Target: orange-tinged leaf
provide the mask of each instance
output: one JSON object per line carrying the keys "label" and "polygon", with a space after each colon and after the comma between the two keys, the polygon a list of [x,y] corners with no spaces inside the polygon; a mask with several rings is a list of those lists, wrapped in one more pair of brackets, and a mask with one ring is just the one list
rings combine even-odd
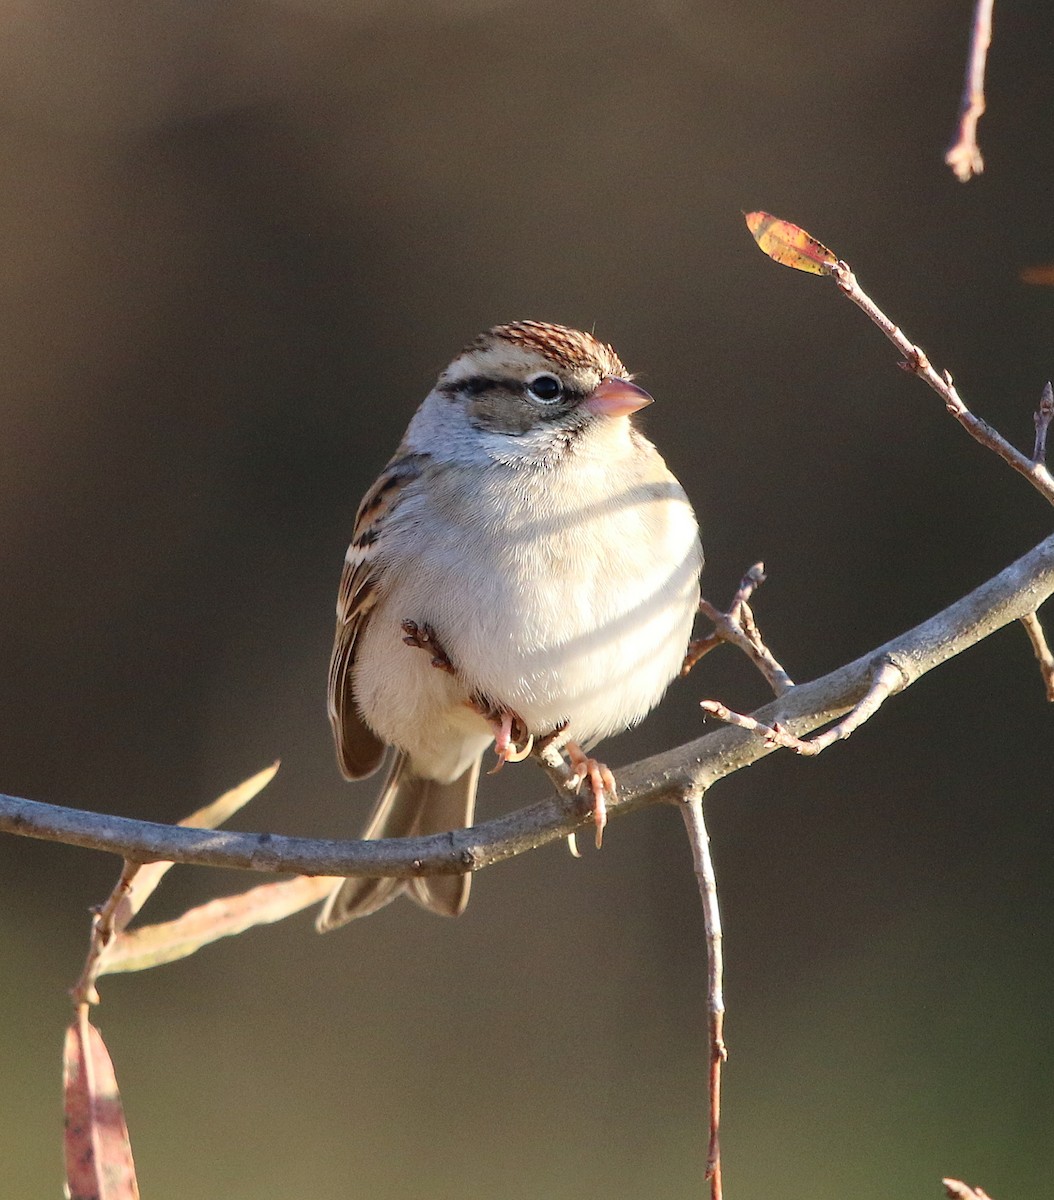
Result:
{"label": "orange-tinged leaf", "polygon": [[828,274],[830,268],[836,265],[838,260],[834,253],[800,227],[761,211],[744,214],[748,228],[760,248],[774,261],[801,271],[817,274]]}
{"label": "orange-tinged leaf", "polygon": [[259,886],[242,893],[219,898],[191,909],[173,920],[120,933],[108,946],[100,967],[99,975],[144,970],[186,957],[208,944],[224,937],[236,935],[254,926],[276,922],[321,900],[338,881],[332,878],[299,876],[293,879]]}
{"label": "orange-tinged leaf", "polygon": [[279,760],[270,765],[228,791],[212,802],[179,821],[178,825],[197,828],[215,829],[235,814],[273,780],[280,766]]}
{"label": "orange-tinged leaf", "polygon": [[111,1060],[99,1032],[87,1019],[87,1010],[83,1009],[67,1030],[64,1054],[65,1153],[67,1193],[70,1200],[140,1200],[124,1114]]}
{"label": "orange-tinged leaf", "polygon": [[1043,264],[1024,267],[1019,272],[1019,277],[1022,282],[1033,285],[1054,286],[1054,264]]}
{"label": "orange-tinged leaf", "polygon": [[[178,824],[185,827],[215,829],[235,814],[270,783],[281,765],[277,761],[222,795],[217,799],[180,820]],[[119,932],[125,928],[146,902],[174,863],[167,861],[159,861],[142,865],[137,869],[128,892],[121,900],[114,918],[114,929]],[[107,951],[102,954],[105,961]]]}

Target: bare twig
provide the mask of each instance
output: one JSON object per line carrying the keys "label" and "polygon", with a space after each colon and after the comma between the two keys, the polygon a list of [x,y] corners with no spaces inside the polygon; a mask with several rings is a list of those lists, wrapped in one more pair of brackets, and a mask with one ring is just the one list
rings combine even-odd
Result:
{"label": "bare twig", "polygon": [[1054,388],[1049,380],[1045,385],[1042,392],[1039,406],[1034,416],[1036,432],[1032,461],[1033,465],[1044,465],[1046,457],[1046,442],[1048,429],[1054,414]]}
{"label": "bare twig", "polygon": [[765,580],[764,564],[760,562],[750,568],[743,577],[728,609],[723,613],[705,599],[700,600],[699,609],[714,625],[713,633],[694,641],[689,646],[681,672],[682,677],[688,675],[701,658],[722,642],[733,644],[745,653],[767,680],[775,695],[779,696],[794,686],[793,681],[765,645],[749,605],[750,596]]}
{"label": "bare twig", "polygon": [[984,171],[984,163],[977,140],[977,124],[985,109],[984,83],[987,55],[991,40],[993,0],[977,0],[972,31],[971,43],[960,106],[959,122],[956,142],[946,151],[945,160],[961,183]]}
{"label": "bare twig", "polygon": [[895,659],[885,656],[876,662],[871,684],[865,696],[839,721],[821,734],[807,740],[798,738],[776,723],[769,726],[750,717],[733,711],[717,701],[701,701],[701,708],[725,722],[759,735],[772,745],[786,748],[804,756],[815,756],[835,742],[847,738],[876,712],[886,698],[906,687],[905,677]]}
{"label": "bare twig", "polygon": [[[681,677],[687,676],[698,662],[715,647],[725,641],[739,644],[743,634],[739,626],[742,609],[758,586],[765,581],[764,564],[758,561],[744,574],[729,606],[723,613],[704,599],[700,600],[699,609],[716,626],[712,633],[702,638],[693,640],[689,645],[681,671]],[[750,653],[749,649],[740,644],[741,648]]]}
{"label": "bare twig", "polygon": [[862,290],[848,264],[841,260],[829,269],[842,292],[867,314],[904,357],[903,367],[925,381],[944,401],[948,412],[982,445],[991,450],[1027,479],[1050,503],[1054,504],[1054,480],[1043,462],[1022,454],[986,422],[972,413],[959,396],[949,373],[938,374],[921,348],[913,344]]}
{"label": "bare twig", "polygon": [[[165,860],[259,871],[316,875],[412,877],[418,875],[476,871],[567,835],[593,819],[588,803],[565,793],[473,828],[422,837],[368,841],[337,841],[170,826],[66,808],[0,795],[0,831],[101,850],[139,861]],[[874,661],[885,655],[904,676],[904,686],[1008,624],[1033,612],[1054,592],[1054,534],[1001,573],[926,622],[818,680],[797,686],[753,714],[770,729],[776,722],[799,737],[838,719],[856,706],[872,687]],[[688,744],[618,770],[619,794],[608,806],[611,819],[656,803],[674,803],[772,752],[763,740],[736,729],[720,729]]]}
{"label": "bare twig", "polygon": [[723,1037],[723,1022],[724,1018],[722,933],[716,881],[703,812],[703,793],[693,792],[685,797],[680,809],[690,841],[695,872],[703,906],[708,969],[709,1096],[709,1132],[706,1177],[710,1180],[710,1200],[722,1200],[722,1182],[720,1148],[721,1068],[728,1054]]}
{"label": "bare twig", "polygon": [[1048,645],[1042,625],[1036,612],[1032,612],[1021,617],[1020,620],[1029,636],[1041,673],[1048,701],[1054,702],[1054,657]]}
{"label": "bare twig", "polygon": [[75,1009],[83,1015],[87,1012],[88,1006],[100,1002],[94,985],[99,974],[104,953],[122,924],[120,912],[131,891],[133,881],[142,864],[126,859],[118,880],[107,900],[93,912],[91,932],[87,956],[80,976],[70,992]]}
{"label": "bare twig", "polygon": [[987,1193],[979,1188],[973,1188],[960,1181],[948,1178],[942,1180],[947,1196],[953,1200],[991,1200]]}

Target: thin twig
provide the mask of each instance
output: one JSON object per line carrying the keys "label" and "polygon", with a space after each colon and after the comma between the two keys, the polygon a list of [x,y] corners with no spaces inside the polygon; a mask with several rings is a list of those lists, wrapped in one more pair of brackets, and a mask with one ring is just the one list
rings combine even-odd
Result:
{"label": "thin twig", "polygon": [[975,10],[970,49],[963,88],[956,142],[946,151],[945,160],[961,183],[984,171],[984,163],[977,140],[977,124],[985,109],[984,81],[987,55],[991,40],[993,0],[978,0]]}
{"label": "thin twig", "polygon": [[722,642],[733,644],[746,654],[766,679],[777,697],[794,687],[793,681],[765,645],[748,602],[753,593],[765,580],[764,565],[759,561],[746,572],[728,609],[724,613],[705,599],[700,600],[699,611],[714,624],[713,633],[690,643],[681,672],[682,677],[686,676],[703,656]]}
{"label": "thin twig", "polygon": [[722,1200],[722,1182],[720,1148],[721,1069],[728,1056],[722,1032],[724,1016],[722,934],[716,879],[703,812],[703,793],[694,792],[686,796],[680,808],[691,846],[695,873],[703,906],[708,968],[709,1097],[709,1132],[706,1177],[710,1182],[710,1200]]}
{"label": "thin twig", "polygon": [[120,923],[118,915],[122,905],[130,893],[133,881],[142,864],[125,859],[119,879],[106,901],[93,911],[88,953],[80,976],[69,992],[75,1008],[82,1013],[86,1013],[88,1006],[100,1003],[95,985],[104,953],[118,930]]}
{"label": "thin twig", "polygon": [[1054,480],[1044,464],[1021,453],[986,422],[972,413],[959,396],[949,373],[938,374],[921,348],[913,344],[861,289],[849,265],[841,260],[829,269],[841,291],[867,314],[904,357],[903,367],[925,381],[944,401],[948,412],[982,445],[991,450],[1027,479],[1050,503],[1054,505]]}
{"label": "thin twig", "polygon": [[1032,461],[1033,465],[1044,465],[1046,457],[1046,442],[1048,429],[1054,416],[1054,388],[1049,380],[1043,388],[1039,406],[1034,416],[1036,432]]}
{"label": "thin twig", "polygon": [[1047,642],[1044,630],[1036,612],[1032,612],[1019,618],[1029,636],[1035,656],[1038,662],[1048,701],[1054,702],[1054,657]]}
{"label": "thin twig", "polygon": [[723,613],[707,601],[701,599],[699,608],[715,625],[715,631],[703,638],[692,641],[689,645],[681,671],[681,677],[687,676],[702,657],[722,642],[729,641],[750,653],[750,649],[740,644],[741,634],[739,627],[740,616],[743,606],[747,604],[754,591],[765,581],[764,564],[758,561],[742,577],[736,592],[727,610]]}
{"label": "thin twig", "polygon": [[889,656],[885,656],[875,664],[871,685],[865,696],[842,719],[822,733],[808,740],[798,738],[776,723],[767,725],[749,716],[734,712],[718,701],[701,701],[701,707],[707,712],[725,722],[761,736],[771,745],[790,749],[803,756],[815,756],[835,742],[846,739],[875,713],[888,697],[907,686],[906,678],[896,660]]}
{"label": "thin twig", "polygon": [[[165,860],[217,867],[309,875],[410,877],[476,871],[567,835],[592,820],[589,804],[565,793],[472,828],[421,837],[367,841],[340,841],[179,827],[81,811],[0,794],[0,831],[109,852],[140,861]],[[872,687],[874,661],[886,655],[904,676],[905,686],[1007,624],[1035,611],[1054,591],[1054,538],[1053,534],[998,575],[924,623],[817,680],[797,686],[753,715],[771,728],[776,722],[799,737],[838,719],[856,706]],[[692,742],[619,769],[619,794],[608,806],[611,820],[655,803],[674,803],[771,753],[774,748],[736,729],[720,729]]]}

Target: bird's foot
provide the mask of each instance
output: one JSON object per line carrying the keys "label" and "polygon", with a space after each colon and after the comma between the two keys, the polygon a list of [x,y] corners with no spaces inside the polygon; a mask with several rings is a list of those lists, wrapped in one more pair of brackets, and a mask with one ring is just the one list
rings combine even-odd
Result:
{"label": "bird's foot", "polygon": [[495,752],[498,760],[496,766],[488,773],[495,774],[508,762],[521,762],[530,755],[534,742],[534,736],[528,733],[523,719],[510,710],[503,708],[489,718],[495,733]]}
{"label": "bird's foot", "polygon": [[534,736],[529,733],[523,718],[510,709],[493,703],[481,694],[477,693],[464,703],[488,723],[494,736],[497,764],[488,774],[496,774],[508,762],[521,762],[529,756],[534,745]]}
{"label": "bird's foot", "polygon": [[571,741],[566,744],[565,748],[574,777],[576,789],[581,787],[583,782],[588,778],[593,798],[593,813],[596,830],[595,841],[597,849],[602,847],[603,831],[607,822],[607,798],[614,799],[617,793],[616,781],[611,771],[606,765],[587,755],[576,742]]}
{"label": "bird's foot", "polygon": [[431,656],[431,666],[451,674],[456,674],[455,669],[432,627],[426,623],[420,623],[410,620],[405,620],[400,623],[404,634],[403,641],[407,645],[427,651]]}

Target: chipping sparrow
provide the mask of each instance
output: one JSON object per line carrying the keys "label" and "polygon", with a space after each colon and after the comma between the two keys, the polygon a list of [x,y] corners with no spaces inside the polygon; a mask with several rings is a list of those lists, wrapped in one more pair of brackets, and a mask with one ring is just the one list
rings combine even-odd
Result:
{"label": "chipping sparrow", "polygon": [[[448,366],[413,418],[398,451],[360,505],[340,585],[329,685],[329,710],[340,767],[349,780],[373,773],[389,745],[396,754],[363,838],[423,835],[470,825],[482,756],[493,740],[500,763],[524,758],[535,738],[567,749],[575,773],[593,790],[599,836],[611,773],[581,750],[640,721],[654,707],[681,667],[698,603],[702,557],[694,511],[655,448],[628,420],[652,398],[631,382],[614,350],[581,331],[527,320],[493,328],[477,337]],[[468,899],[470,875],[343,880],[318,918],[322,931],[376,910],[403,891],[432,912],[457,916]]]}

